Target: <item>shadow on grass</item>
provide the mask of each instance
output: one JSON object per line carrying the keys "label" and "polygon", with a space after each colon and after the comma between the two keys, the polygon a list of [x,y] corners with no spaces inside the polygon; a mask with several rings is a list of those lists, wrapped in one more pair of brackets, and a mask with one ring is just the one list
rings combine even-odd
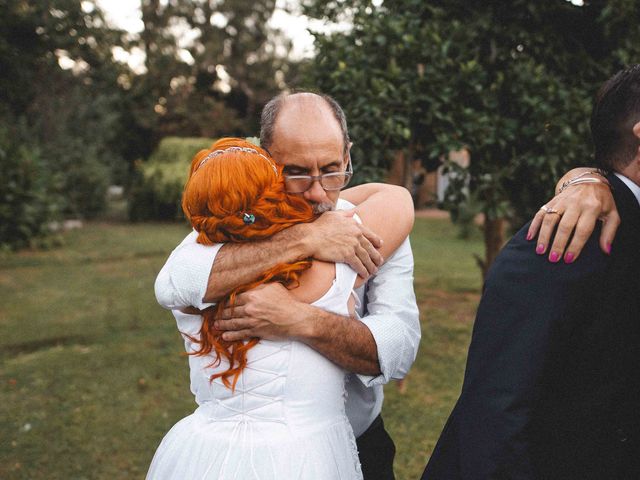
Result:
{"label": "shadow on grass", "polygon": [[14,357],[19,355],[31,353],[55,347],[79,345],[85,346],[94,342],[94,340],[89,337],[80,335],[69,335],[67,336],[60,336],[14,344],[5,345],[0,348],[0,358],[5,357]]}

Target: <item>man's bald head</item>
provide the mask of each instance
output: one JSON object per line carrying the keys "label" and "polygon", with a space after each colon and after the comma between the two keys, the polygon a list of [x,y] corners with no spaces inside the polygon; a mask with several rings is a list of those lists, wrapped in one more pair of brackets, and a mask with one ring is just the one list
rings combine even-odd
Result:
{"label": "man's bald head", "polygon": [[350,145],[345,114],[341,107],[334,99],[327,95],[304,92],[290,94],[281,94],[269,101],[262,110],[260,137],[261,146],[269,151],[272,146],[278,130],[294,134],[291,130],[291,126],[298,124],[318,123],[319,126],[331,124],[335,121],[341,136],[345,154],[347,153]]}

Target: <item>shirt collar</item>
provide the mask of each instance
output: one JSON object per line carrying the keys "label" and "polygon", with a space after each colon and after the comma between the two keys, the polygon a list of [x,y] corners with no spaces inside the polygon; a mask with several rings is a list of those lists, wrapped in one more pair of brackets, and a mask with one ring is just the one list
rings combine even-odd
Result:
{"label": "shirt collar", "polygon": [[636,198],[639,204],[640,204],[640,186],[628,178],[623,175],[616,172],[613,173],[629,188]]}

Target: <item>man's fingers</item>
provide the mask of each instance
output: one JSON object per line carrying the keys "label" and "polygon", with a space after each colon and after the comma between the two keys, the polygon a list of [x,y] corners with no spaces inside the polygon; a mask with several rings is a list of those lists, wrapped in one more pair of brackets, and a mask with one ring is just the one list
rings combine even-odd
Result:
{"label": "man's fingers", "polygon": [[365,226],[361,224],[359,224],[360,229],[365,238],[376,248],[380,248],[382,246],[383,242],[382,238]]}
{"label": "man's fingers", "polygon": [[620,217],[616,209],[604,218],[604,223],[602,228],[600,237],[599,241],[601,249],[606,253],[609,254],[611,253],[611,247],[613,243],[618,228],[621,222]]}
{"label": "man's fingers", "polygon": [[237,341],[249,339],[256,337],[252,333],[252,331],[248,329],[244,330],[224,332],[222,336],[223,340],[228,341]]}
{"label": "man's fingers", "polygon": [[226,331],[238,331],[246,329],[250,329],[254,327],[255,321],[253,318],[247,317],[239,318],[235,317],[233,318],[216,320],[214,325],[216,329]]}
{"label": "man's fingers", "polygon": [[235,305],[232,307],[227,307],[223,310],[221,315],[221,319],[227,320],[232,318],[236,318],[245,316],[244,310],[243,306]]}
{"label": "man's fingers", "polygon": [[369,278],[369,273],[367,269],[359,257],[353,252],[350,256],[345,259],[345,263],[346,263],[361,277],[365,279]]}
{"label": "man's fingers", "polygon": [[[236,295],[233,306],[236,308],[245,305],[248,301],[248,293],[250,292],[244,292],[237,295]],[[232,307],[227,307],[230,308]]]}
{"label": "man's fingers", "polygon": [[369,278],[369,272],[367,268],[358,254],[356,253],[358,249],[363,249],[358,246],[354,252],[354,250],[350,250],[348,255],[344,260],[352,269],[356,271],[359,276],[365,279]]}
{"label": "man's fingers", "polygon": [[[549,261],[556,263],[563,257],[563,254],[575,227],[579,219],[579,213],[572,210],[568,210],[559,221],[553,241],[553,244],[549,250]],[[568,264],[572,262],[571,255],[569,255],[564,257]],[[559,216],[556,214],[546,214],[550,216]]]}
{"label": "man's fingers", "polygon": [[365,250],[371,260],[376,266],[381,266],[384,260],[383,257],[374,245],[366,238],[362,238],[360,243],[361,247]]}
{"label": "man's fingers", "polygon": [[368,251],[361,247],[356,248],[356,254],[366,269],[369,276],[375,274],[377,271],[377,267],[371,258]]}

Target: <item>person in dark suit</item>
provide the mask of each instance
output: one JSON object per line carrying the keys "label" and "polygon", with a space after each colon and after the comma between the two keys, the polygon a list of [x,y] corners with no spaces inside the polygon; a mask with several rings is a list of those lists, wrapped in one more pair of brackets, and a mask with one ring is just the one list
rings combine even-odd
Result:
{"label": "person in dark suit", "polygon": [[622,221],[610,256],[598,249],[596,231],[591,237],[578,260],[573,264],[551,263],[532,252],[524,228],[505,246],[488,275],[477,315],[469,351],[462,391],[422,476],[422,480],[574,480],[640,480],[640,64],[618,73],[604,84],[595,101],[591,122],[596,161],[610,173],[608,177]]}

